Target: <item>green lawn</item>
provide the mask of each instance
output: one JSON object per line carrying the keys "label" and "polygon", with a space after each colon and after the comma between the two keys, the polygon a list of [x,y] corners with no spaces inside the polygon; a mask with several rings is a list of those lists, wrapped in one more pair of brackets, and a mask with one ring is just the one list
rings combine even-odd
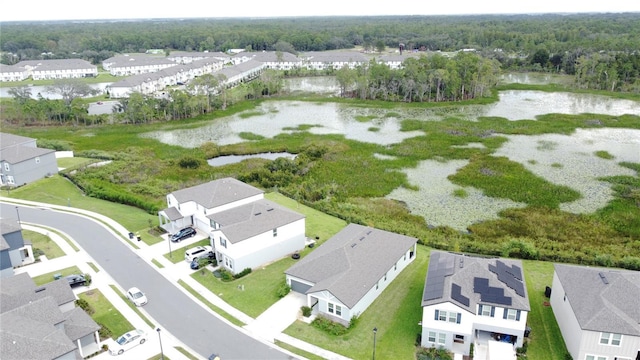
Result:
{"label": "green lawn", "polygon": [[112,337],[114,338],[134,329],[133,325],[113,306],[99,290],[94,289],[79,294],[79,298],[87,301],[95,311],[91,316],[93,320],[107,328],[111,333]]}
{"label": "green lawn", "polygon": [[53,259],[62,256],[66,255],[62,249],[48,236],[44,234],[37,232],[23,229],[22,232],[23,238],[28,241],[31,241],[33,250],[40,249],[48,259]]}
{"label": "green lawn", "polygon": [[37,276],[32,278],[36,285],[40,286],[55,280],[53,275],[59,274],[63,277],[73,274],[81,274],[80,270],[76,265],[71,267],[65,268]]}
{"label": "green lawn", "polygon": [[141,235],[147,234],[147,230],[158,223],[157,215],[152,215],[147,213],[141,209],[85,196],[74,184],[59,175],[56,175],[49,178],[43,179],[33,183],[2,193],[8,197],[48,203],[65,206],[70,206],[96,212],[114,219],[126,228],[134,232],[140,231]]}
{"label": "green lawn", "polygon": [[99,160],[87,158],[79,157],[70,157],[66,158],[58,158],[57,161],[58,167],[65,169],[77,168],[98,162]]}
{"label": "green lawn", "polygon": [[549,262],[533,261],[524,260],[523,262],[525,279],[531,308],[531,311],[528,316],[528,324],[531,328],[530,341],[527,352],[528,359],[537,359],[563,360],[567,351],[561,334],[551,307],[545,304],[550,300],[544,296],[545,286],[551,286],[553,278],[553,263]]}

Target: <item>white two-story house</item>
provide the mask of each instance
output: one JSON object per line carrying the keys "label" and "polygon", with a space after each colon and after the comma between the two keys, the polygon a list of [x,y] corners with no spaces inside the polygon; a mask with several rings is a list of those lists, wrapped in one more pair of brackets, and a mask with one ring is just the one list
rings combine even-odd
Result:
{"label": "white two-story house", "polygon": [[626,270],[555,264],[555,269],[550,302],[568,351],[574,360],[640,360],[640,272]]}
{"label": "white two-story house", "polygon": [[431,256],[423,295],[422,306],[423,312],[421,346],[426,347],[443,347],[456,354],[469,355],[470,345],[474,343],[474,354],[488,360],[493,359],[515,359],[515,348],[522,346],[526,327],[527,316],[530,309],[529,301],[520,261],[507,259],[479,257],[433,250]]}
{"label": "white two-story house", "polygon": [[252,269],[269,262],[289,255],[304,248],[306,239],[305,234],[305,216],[266,200],[258,200],[209,215],[211,225],[215,228],[211,233],[212,246],[214,247],[218,264],[234,274],[238,273],[247,268]]}
{"label": "white two-story house", "polygon": [[167,208],[159,212],[159,219],[162,227],[170,233],[174,233],[187,226],[192,226],[208,235],[219,264],[234,274],[242,271],[246,268],[255,268],[263,264],[273,261],[304,248],[305,244],[305,216],[282,207],[264,199],[264,191],[232,178],[223,178],[167,194]]}

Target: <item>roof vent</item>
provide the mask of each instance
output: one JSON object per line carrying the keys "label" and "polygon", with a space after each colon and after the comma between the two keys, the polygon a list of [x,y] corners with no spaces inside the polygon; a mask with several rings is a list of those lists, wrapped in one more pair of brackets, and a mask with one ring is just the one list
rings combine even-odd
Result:
{"label": "roof vent", "polygon": [[356,244],[358,243],[354,243],[350,246],[353,248],[358,245]]}
{"label": "roof vent", "polygon": [[365,239],[364,235],[363,238],[362,236],[359,240],[361,241]]}
{"label": "roof vent", "polygon": [[39,287],[41,288],[36,288],[35,291],[37,293],[41,292],[46,290],[46,287]]}
{"label": "roof vent", "polygon": [[599,275],[601,279],[604,284],[609,284],[608,280],[605,275],[604,273],[600,272],[599,271]]}
{"label": "roof vent", "polygon": [[462,268],[464,267],[464,258],[460,258],[459,267]]}
{"label": "roof vent", "polygon": [[258,212],[254,214],[256,216],[261,215],[261,212]]}
{"label": "roof vent", "polygon": [[268,213],[269,211],[273,211],[275,209],[273,208],[269,208],[267,209]]}

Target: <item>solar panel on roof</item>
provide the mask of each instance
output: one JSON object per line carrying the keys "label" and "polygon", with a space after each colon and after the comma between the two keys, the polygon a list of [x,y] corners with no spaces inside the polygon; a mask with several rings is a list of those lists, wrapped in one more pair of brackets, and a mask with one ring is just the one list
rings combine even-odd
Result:
{"label": "solar panel on roof", "polygon": [[442,298],[444,291],[445,276],[453,275],[454,271],[454,257],[443,257],[441,258],[440,253],[434,253],[431,258],[428,269],[427,279],[423,296],[424,301]]}
{"label": "solar panel on roof", "polygon": [[469,298],[461,294],[461,288],[458,284],[452,283],[451,291],[451,295],[452,299],[458,302],[463,305],[467,306],[467,308],[470,304],[470,302]]}

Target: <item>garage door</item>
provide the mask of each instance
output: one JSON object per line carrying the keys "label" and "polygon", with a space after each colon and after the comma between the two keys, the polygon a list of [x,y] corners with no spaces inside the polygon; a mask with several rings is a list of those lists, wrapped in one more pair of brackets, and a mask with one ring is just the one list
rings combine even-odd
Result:
{"label": "garage door", "polygon": [[291,282],[291,290],[300,293],[305,294],[307,290],[311,288],[313,286],[297,281],[292,279]]}

